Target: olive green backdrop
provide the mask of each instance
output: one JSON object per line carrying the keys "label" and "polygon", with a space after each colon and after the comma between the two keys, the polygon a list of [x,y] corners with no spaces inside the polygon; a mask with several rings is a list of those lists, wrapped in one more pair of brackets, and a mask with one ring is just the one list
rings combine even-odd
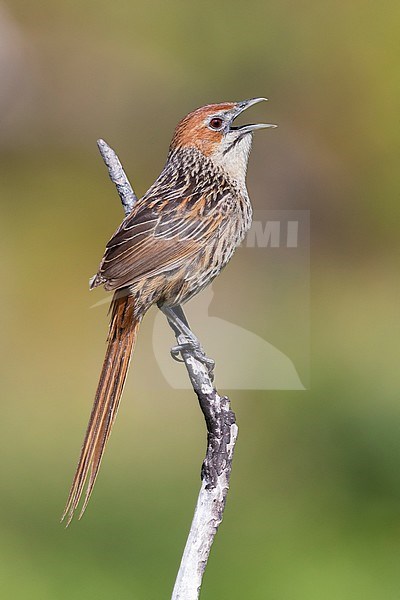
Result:
{"label": "olive green backdrop", "polygon": [[[123,214],[96,149],[96,138],[103,137],[116,148],[139,194],[143,193],[161,170],[174,125],[185,113],[205,103],[267,95],[271,102],[253,108],[252,117],[280,124],[278,129],[257,134],[249,168],[249,192],[257,209],[311,210],[311,382],[309,391],[230,391],[240,430],[225,518],[212,551],[202,593],[203,599],[302,600],[396,600],[399,594],[400,516],[400,450],[398,270],[399,54],[399,3],[284,1],[219,2],[66,0],[34,2],[11,0],[0,7],[0,83],[1,461],[1,543],[0,578],[3,598],[52,600],[155,599],[170,597],[199,486],[199,471],[204,449],[204,427],[193,393],[170,389],[154,362],[151,339],[153,312],[144,324],[121,410],[87,514],[66,531],[59,522],[87,420],[102,358],[107,327],[107,307],[89,308],[107,295],[100,290],[89,294],[86,281],[96,271],[104,246]],[[246,314],[248,296],[258,292],[239,285],[235,294],[222,275],[215,288],[215,314],[224,317],[224,304]],[[245,324],[255,332],[268,328],[268,312],[248,311]],[[241,258],[228,267],[226,280],[246,272],[247,265]],[[287,309],[297,311],[295,295]]]}

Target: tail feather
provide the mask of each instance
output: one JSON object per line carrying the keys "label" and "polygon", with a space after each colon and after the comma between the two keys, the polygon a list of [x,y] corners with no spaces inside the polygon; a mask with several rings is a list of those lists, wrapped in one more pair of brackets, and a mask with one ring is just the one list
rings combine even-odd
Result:
{"label": "tail feather", "polygon": [[93,490],[104,452],[119,406],[141,318],[134,315],[135,299],[129,295],[120,296],[117,292],[114,296],[111,309],[112,313],[106,353],[89,422],[76,471],[62,519],[67,518],[67,527],[71,521],[81,497],[86,481],[87,485],[84,502],[79,518],[83,515]]}

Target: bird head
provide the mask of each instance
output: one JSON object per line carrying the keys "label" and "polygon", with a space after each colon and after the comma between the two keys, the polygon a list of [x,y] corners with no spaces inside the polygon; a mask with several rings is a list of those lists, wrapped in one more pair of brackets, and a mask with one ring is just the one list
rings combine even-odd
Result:
{"label": "bird head", "polygon": [[221,168],[231,177],[237,181],[244,181],[245,177],[249,153],[251,148],[252,134],[257,129],[277,127],[275,125],[262,123],[234,126],[234,120],[247,108],[266,99],[267,98],[254,98],[249,100],[233,103],[212,104],[201,107],[190,113],[177,125],[170,147],[171,151],[188,148],[195,148]]}

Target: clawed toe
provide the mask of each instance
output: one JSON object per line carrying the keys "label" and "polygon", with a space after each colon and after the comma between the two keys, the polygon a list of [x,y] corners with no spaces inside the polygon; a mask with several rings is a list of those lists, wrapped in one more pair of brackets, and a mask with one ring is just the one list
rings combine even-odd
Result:
{"label": "clawed toe", "polygon": [[184,361],[180,355],[181,354],[182,346],[183,345],[179,345],[172,347],[170,351],[171,357],[176,361],[180,363],[183,363]]}
{"label": "clawed toe", "polygon": [[195,359],[204,364],[207,368],[210,374],[213,372],[215,365],[215,361],[205,355],[204,351],[199,344],[192,341],[189,341],[172,347],[170,351],[172,358],[178,362],[184,362],[181,356],[183,351],[188,351],[193,355]]}

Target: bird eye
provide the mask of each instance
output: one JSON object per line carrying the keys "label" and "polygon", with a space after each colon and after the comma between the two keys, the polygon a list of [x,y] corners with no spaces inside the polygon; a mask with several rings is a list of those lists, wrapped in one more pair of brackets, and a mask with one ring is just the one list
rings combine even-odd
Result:
{"label": "bird eye", "polygon": [[218,117],[215,117],[211,119],[209,124],[210,128],[214,129],[215,130],[220,130],[222,127],[223,123],[223,119]]}

